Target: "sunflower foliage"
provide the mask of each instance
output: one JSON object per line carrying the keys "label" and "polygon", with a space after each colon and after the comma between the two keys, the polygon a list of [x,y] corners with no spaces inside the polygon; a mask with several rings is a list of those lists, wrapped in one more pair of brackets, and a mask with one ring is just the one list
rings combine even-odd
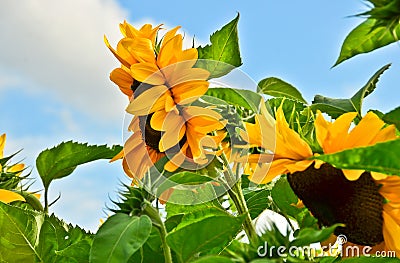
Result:
{"label": "sunflower foliage", "polygon": [[[399,262],[400,252],[400,198],[399,194],[400,156],[400,107],[384,113],[376,109],[363,110],[363,102],[378,86],[379,79],[391,64],[383,66],[349,98],[330,98],[318,94],[310,104],[294,85],[275,77],[263,78],[251,91],[247,85],[221,85],[220,77],[229,77],[242,63],[239,46],[239,13],[234,19],[213,33],[208,45],[183,49],[179,26],[162,35],[161,26],[145,25],[138,30],[125,21],[119,25],[123,36],[115,50],[105,37],[105,43],[122,66],[111,71],[110,78],[129,99],[128,112],[134,115],[129,126],[130,136],[123,146],[91,145],[68,140],[40,153],[36,160],[36,168],[43,188],[33,192],[29,181],[30,172],[20,163],[14,161],[15,154],[3,158],[5,135],[0,136],[0,262],[152,262],[156,263],[303,262]],[[122,185],[119,196],[107,210],[107,218],[94,233],[68,223],[51,213],[51,207],[58,199],[50,199],[49,190],[52,182],[68,177],[86,163],[110,159],[114,161],[122,159],[122,170],[132,181],[132,185]],[[359,15],[367,19],[347,36],[335,66],[356,55],[369,52],[398,40],[399,1],[370,0],[371,9]],[[365,257],[346,258],[346,241],[386,253],[387,257]],[[219,85],[210,85],[214,79]]]}

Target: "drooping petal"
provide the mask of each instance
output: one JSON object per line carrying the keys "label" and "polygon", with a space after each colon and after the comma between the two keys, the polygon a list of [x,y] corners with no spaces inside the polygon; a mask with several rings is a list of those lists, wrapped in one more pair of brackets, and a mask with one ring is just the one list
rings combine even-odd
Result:
{"label": "drooping petal", "polygon": [[110,77],[111,81],[112,81],[119,86],[120,90],[126,95],[130,97],[133,95],[133,91],[132,91],[131,87],[134,81],[131,75],[125,70],[121,68],[116,68],[110,73]]}
{"label": "drooping petal", "polygon": [[112,48],[108,40],[104,34],[104,41],[106,45],[113,54],[121,63],[122,64],[127,67],[129,68],[132,65],[122,57],[120,56],[116,50]]}
{"label": "drooping petal", "polygon": [[396,129],[395,125],[390,125],[381,130],[379,132],[376,136],[371,142],[371,145],[380,142],[382,142],[396,139]]}

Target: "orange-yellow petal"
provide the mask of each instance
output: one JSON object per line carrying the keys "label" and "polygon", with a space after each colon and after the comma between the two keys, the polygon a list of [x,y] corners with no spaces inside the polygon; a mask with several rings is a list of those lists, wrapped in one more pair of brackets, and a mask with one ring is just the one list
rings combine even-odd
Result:
{"label": "orange-yellow petal", "polygon": [[7,190],[3,189],[0,189],[0,201],[4,203],[10,203],[16,201],[26,201],[24,197],[19,194],[12,191]]}
{"label": "orange-yellow petal", "polygon": [[140,116],[147,115],[151,113],[165,108],[165,98],[164,93],[169,89],[165,86],[161,85],[159,86],[152,87],[141,94],[132,100],[126,109],[127,112],[136,115]]}
{"label": "orange-yellow petal", "polygon": [[137,64],[133,64],[130,68],[132,77],[137,80],[151,85],[162,85],[166,82],[165,81],[163,74],[161,73],[156,65],[152,63],[135,63]]}
{"label": "orange-yellow petal", "polygon": [[344,146],[344,149],[354,148],[357,147],[369,145],[373,140],[379,133],[381,129],[384,125],[384,123],[376,114],[372,112],[368,112],[361,120],[351,131],[348,136],[347,140]]}

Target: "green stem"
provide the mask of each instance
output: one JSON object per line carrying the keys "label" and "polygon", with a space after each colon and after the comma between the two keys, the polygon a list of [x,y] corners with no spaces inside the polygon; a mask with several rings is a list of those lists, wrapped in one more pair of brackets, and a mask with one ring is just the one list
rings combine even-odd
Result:
{"label": "green stem", "polygon": [[162,244],[165,262],[166,263],[173,263],[172,258],[171,250],[167,243],[166,238],[167,232],[164,224],[161,218],[158,210],[151,205],[151,203],[147,202],[146,202],[144,210],[145,214],[149,216],[152,220],[154,226],[159,230]]}
{"label": "green stem", "polygon": [[47,215],[49,210],[48,197],[48,187],[45,187],[44,192],[44,200],[45,202],[44,211]]}
{"label": "green stem", "polygon": [[227,170],[224,174],[228,184],[231,188],[227,191],[234,204],[239,214],[244,216],[243,228],[251,244],[258,244],[259,239],[254,226],[252,222],[243,193],[241,186],[241,179],[237,180],[235,179],[239,176],[235,176],[235,175],[229,165],[229,162],[224,153],[221,156],[221,157]]}

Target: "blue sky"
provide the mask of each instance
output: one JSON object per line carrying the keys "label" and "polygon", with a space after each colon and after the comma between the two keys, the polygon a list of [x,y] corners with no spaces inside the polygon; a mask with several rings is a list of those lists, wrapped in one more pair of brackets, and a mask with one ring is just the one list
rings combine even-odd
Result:
{"label": "blue sky", "polygon": [[[385,64],[392,62],[392,67],[382,76],[377,89],[365,102],[364,109],[373,108],[386,112],[399,105],[400,63],[396,59],[400,52],[399,44],[394,44],[369,54],[359,56],[331,69],[338,55],[344,38],[362,19],[348,16],[367,10],[362,0],[311,1],[212,1],[208,0],[191,3],[187,1],[135,1],[98,0],[78,1],[25,0],[23,5],[12,0],[5,0],[0,11],[1,48],[0,53],[0,133],[7,133],[6,153],[24,149],[18,156],[28,165],[35,168],[35,158],[41,150],[67,140],[72,140],[94,144],[122,144],[122,129],[126,99],[108,78],[109,73],[118,63],[104,45],[102,38],[105,33],[114,46],[120,38],[118,24],[124,20],[138,26],[147,22],[156,24],[163,23],[167,28],[181,24],[186,35],[195,37],[197,43],[207,43],[209,35],[240,13],[239,34],[243,65],[241,69],[257,82],[266,77],[278,77],[297,87],[310,103],[315,93],[333,97],[348,97],[365,84],[372,74]],[[61,199],[50,209],[65,220],[92,230],[96,229],[100,218],[105,216],[106,206],[115,196],[121,182],[128,182],[118,162],[109,165],[105,160],[79,167],[70,177],[54,182],[49,195],[54,199],[61,193]],[[36,183],[33,189],[40,190],[40,184]]]}

